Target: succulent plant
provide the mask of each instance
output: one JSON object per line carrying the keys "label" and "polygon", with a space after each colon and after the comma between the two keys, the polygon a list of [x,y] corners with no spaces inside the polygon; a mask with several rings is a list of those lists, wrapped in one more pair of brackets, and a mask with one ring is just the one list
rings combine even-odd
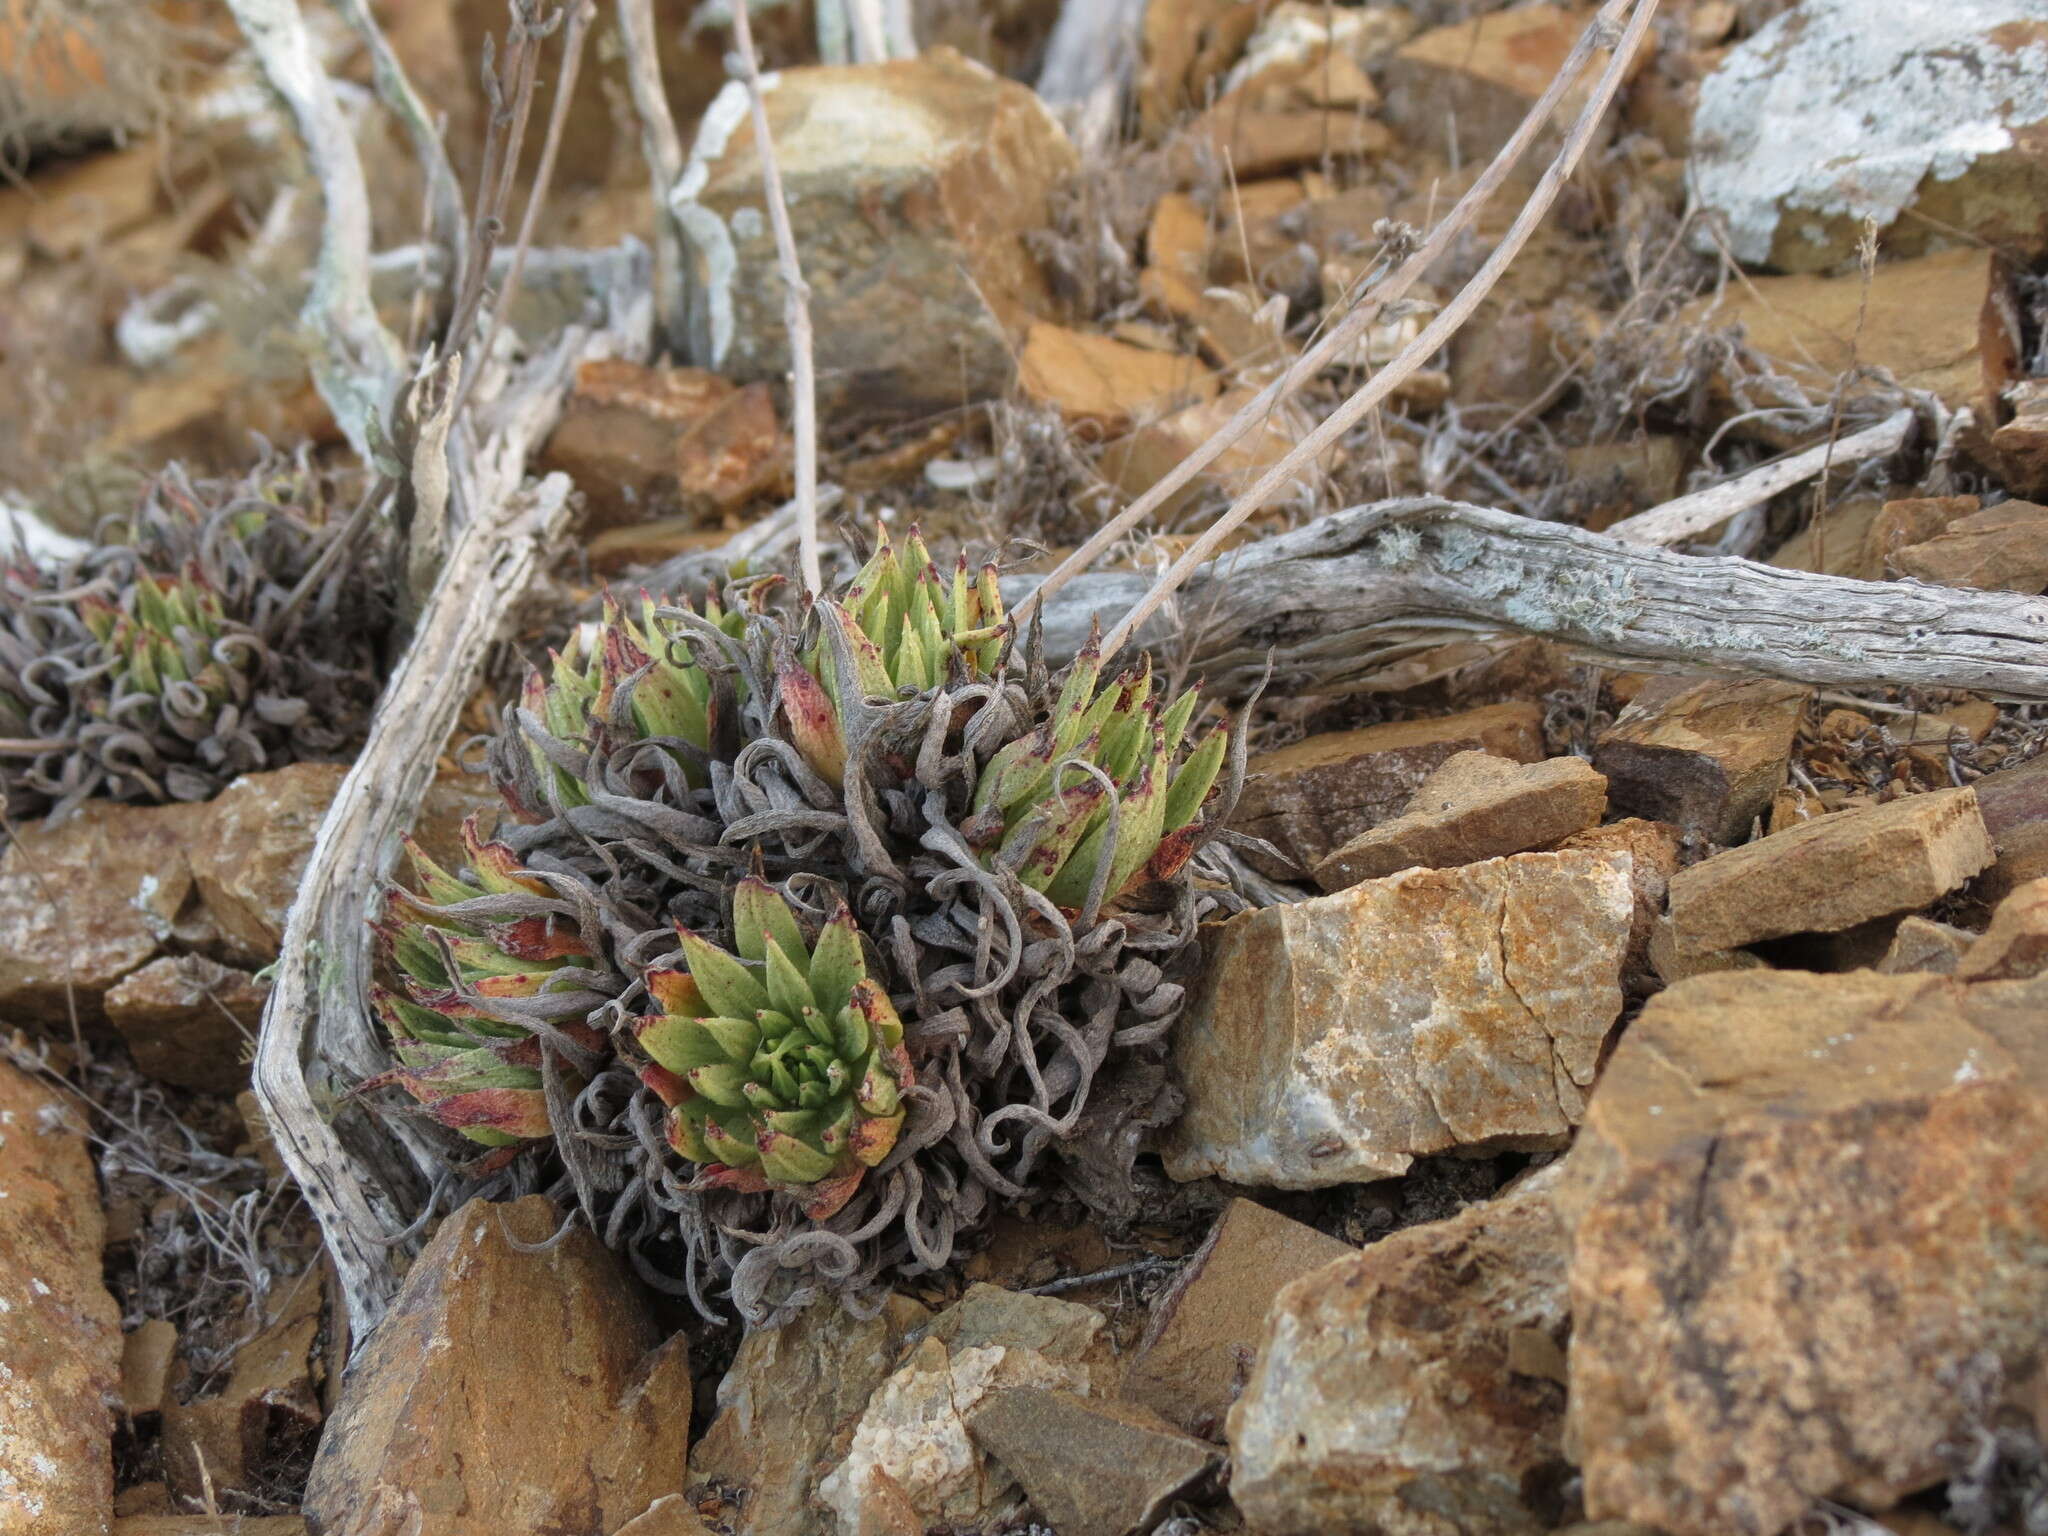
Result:
{"label": "succulent plant", "polygon": [[360,738],[377,695],[379,648],[394,612],[376,528],[357,533],[356,562],[322,559],[348,523],[329,515],[327,482],[305,465],[271,457],[239,480],[194,483],[174,466],[147,484],[133,513],[104,523],[99,546],[59,566],[37,565],[23,553],[0,573],[0,722],[10,738],[0,758],[0,791],[11,815],[62,814],[89,796],[147,802],[208,798],[240,773],[346,755]]}
{"label": "succulent plant", "polygon": [[857,924],[843,902],[809,944],[788,904],[765,880],[749,876],[735,890],[731,923],[737,956],[684,929],[680,935],[687,969],[649,971],[645,985],[661,1011],[638,1020],[634,1037],[652,1061],[642,1075],[668,1108],[668,1140],[675,1152],[704,1168],[705,1183],[743,1191],[779,1190],[796,1196],[808,1218],[825,1220],[846,1204],[867,1171],[888,1156],[905,1117],[905,1096],[916,1080],[899,1018],[886,993],[868,976]]}
{"label": "succulent plant", "polygon": [[[1067,909],[1087,904],[1099,873],[1103,881],[1097,903],[1113,902],[1136,879],[1167,879],[1178,873],[1193,851],[1197,818],[1224,764],[1229,727],[1218,724],[1175,770],[1174,764],[1200,699],[1192,688],[1168,705],[1155,687],[1148,657],[1098,690],[1101,654],[1093,641],[1074,661],[1047,722],[996,752],[980,775],[965,835],[990,866],[1012,869],[1021,881]],[[1112,788],[1117,816],[1112,827]]]}
{"label": "succulent plant", "polygon": [[402,1086],[439,1123],[486,1147],[508,1147],[551,1135],[545,1092],[543,1024],[592,1057],[605,1051],[604,1035],[583,1018],[594,1000],[585,987],[584,969],[594,957],[577,929],[548,914],[507,915],[501,897],[551,899],[555,893],[543,878],[520,868],[509,846],[481,838],[475,816],[462,829],[472,881],[450,873],[409,838],[405,844],[416,871],[418,891],[392,890],[376,930],[383,966],[399,980],[402,992],[373,988],[372,1004],[389,1031],[399,1066],[362,1086]]}
{"label": "succulent plant", "polygon": [[851,733],[846,724],[845,694],[851,685],[863,696],[895,700],[905,688],[921,694],[957,676],[963,679],[986,678],[999,664],[1010,634],[994,564],[985,564],[975,572],[962,554],[949,581],[944,580],[917,530],[913,528],[900,557],[882,527],[875,552],[849,585],[843,602],[827,599],[820,605],[827,634],[802,662],[785,658],[776,675],[792,740],[813,770],[830,785],[842,784]]}

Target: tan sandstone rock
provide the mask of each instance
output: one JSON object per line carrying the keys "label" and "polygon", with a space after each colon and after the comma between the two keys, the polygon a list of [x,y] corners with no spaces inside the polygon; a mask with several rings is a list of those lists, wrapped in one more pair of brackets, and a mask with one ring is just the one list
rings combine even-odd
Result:
{"label": "tan sandstone rock", "polygon": [[1567,756],[1521,765],[1483,751],[1454,754],[1425,781],[1402,815],[1352,838],[1315,867],[1315,880],[1327,892],[1415,867],[1444,868],[1546,847],[1598,823],[1606,805],[1606,780],[1582,759]]}
{"label": "tan sandstone rock", "polygon": [[679,1333],[665,1341],[614,1259],[591,1232],[580,1228],[545,1253],[519,1252],[510,1242],[539,1243],[559,1225],[552,1204],[537,1195],[506,1205],[473,1200],[447,1219],[410,1270],[391,1312],[354,1361],[308,1478],[304,1509],[325,1536],[500,1535],[507,1530],[612,1532],[664,1494],[683,1491],[692,1393],[687,1339]]}
{"label": "tan sandstone rock", "polygon": [[1016,1477],[1035,1510],[1063,1536],[1121,1536],[1154,1528],[1171,1502],[1207,1480],[1222,1462],[1220,1450],[1181,1432],[1150,1411],[1129,1402],[1092,1398],[1059,1389],[1020,1387],[998,1391],[983,1399],[966,1417],[973,1441]]}
{"label": "tan sandstone rock", "polygon": [[248,973],[196,955],[161,956],[121,980],[105,996],[106,1015],[127,1042],[138,1069],[154,1079],[197,1091],[232,1094],[248,1085],[250,1055],[269,988]]}
{"label": "tan sandstone rock", "polygon": [[1593,766],[1607,776],[1609,796],[1617,811],[1675,823],[1690,835],[1723,845],[1743,841],[1785,780],[1792,745],[1810,689],[1773,680],[1693,682],[1678,677],[1652,679],[1594,746]]}
{"label": "tan sandstone rock", "polygon": [[1239,830],[1270,841],[1308,869],[1355,836],[1399,814],[1430,774],[1456,753],[1479,750],[1522,763],[1543,758],[1542,709],[1532,701],[1488,706],[1434,719],[1402,721],[1316,736],[1252,759],[1233,825]]}
{"label": "tan sandstone rock", "polygon": [[[1050,111],[1028,90],[945,48],[882,65],[796,68],[763,77],[766,106],[815,329],[820,411],[836,418],[923,414],[1001,395],[1015,377],[1015,348],[1030,320],[1049,311],[1052,296],[1024,237],[1050,224],[1049,195],[1076,164],[1075,151]],[[772,232],[763,206],[762,175],[744,87],[733,81],[704,114],[675,203],[692,250],[699,295],[691,319],[691,361],[739,381],[780,380],[791,367]]]}
{"label": "tan sandstone rock", "polygon": [[2048,1236],[2048,982],[1962,984],[1943,977],[1755,972],[1696,977],[1653,999],[1609,1060],[1553,1198],[1572,1236],[1569,1443],[1584,1474],[1587,1514],[1640,1520],[1678,1536],[1778,1533],[1820,1495],[1877,1510],[1948,1475],[1945,1449],[1971,1411],[1957,1373],[2029,1369],[2048,1340],[2048,1272],[2036,1258]]}
{"label": "tan sandstone rock", "polygon": [[1725,851],[1677,873],[1670,883],[1670,911],[1677,951],[1691,955],[1732,949],[1785,935],[1840,932],[1885,916],[1922,907],[1992,863],[1993,850],[1971,788],[1961,788],[1907,796],[1883,805],[1821,817],[1746,846]]}
{"label": "tan sandstone rock", "polygon": [[1959,981],[2014,980],[2038,975],[2048,967],[2048,879],[2036,879],[2020,886],[2000,901],[1987,928],[1962,956],[1954,971]]}
{"label": "tan sandstone rock", "polygon": [[67,1105],[52,1092],[0,1058],[0,1536],[105,1536],[113,1516],[113,1418],[109,1404],[118,1401],[122,1348],[118,1310],[103,1281],[101,1251],[105,1226],[88,1146]]}
{"label": "tan sandstone rock", "polygon": [[1604,1038],[1622,1008],[1621,975],[1635,910],[1628,853],[1529,853],[1448,870],[1412,870],[1328,896],[1242,914],[1222,926],[1211,942],[1204,981],[1177,1029],[1173,1062],[1188,1107],[1163,1140],[1166,1169],[1177,1180],[1216,1175],[1250,1185],[1306,1189],[1399,1175],[1418,1157],[1462,1147],[1543,1148],[1559,1145],[1578,1121]]}
{"label": "tan sandstone rock", "polygon": [[1549,1201],[1555,1167],[1450,1219],[1407,1228],[1288,1285],[1272,1309],[1250,1384],[1229,1417],[1233,1500],[1261,1536],[1313,1536],[1354,1529],[1389,1536],[1442,1536],[1548,1530],[1557,1515],[1554,1491],[1563,1480],[1564,1350],[1569,1321],[1565,1240]]}
{"label": "tan sandstone rock", "polygon": [[1903,547],[1891,557],[1891,564],[1901,575],[1945,586],[2037,594],[2048,588],[2048,507],[2031,501],[2013,500],[1951,522],[1942,533],[1926,542]]}
{"label": "tan sandstone rock", "polygon": [[1184,1429],[1208,1439],[1221,1439],[1224,1416],[1245,1383],[1270,1306],[1284,1285],[1354,1251],[1349,1245],[1243,1198],[1232,1200],[1205,1241],[1154,1305],[1152,1316],[1126,1371],[1122,1394]]}
{"label": "tan sandstone rock", "polygon": [[1898,925],[1886,953],[1873,968],[1882,974],[1901,974],[1917,972],[1951,975],[1978,936],[1944,923],[1914,915],[1904,918]]}

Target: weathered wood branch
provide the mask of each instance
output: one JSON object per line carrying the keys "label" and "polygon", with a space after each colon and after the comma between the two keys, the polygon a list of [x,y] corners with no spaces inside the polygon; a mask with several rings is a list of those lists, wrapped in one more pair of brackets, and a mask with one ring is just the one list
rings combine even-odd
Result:
{"label": "weathered wood branch", "polygon": [[[1866,582],[1727,558],[1700,558],[1434,497],[1349,508],[1205,564],[1138,636],[1141,644],[1184,646],[1194,666],[1228,691],[1239,691],[1274,658],[1277,687],[1340,692],[1415,649],[1476,630],[1520,631],[1561,642],[1581,654],[1651,669],[1747,672],[1844,687],[1913,686],[1966,689],[2010,700],[2048,699],[2048,599],[1900,582]],[[1078,578],[1046,605],[1046,654],[1063,659],[1084,643],[1091,622],[1114,623],[1142,599],[1151,581],[1142,573],[1104,572]],[[1015,577],[1004,585],[1013,604],[1035,580]]]}

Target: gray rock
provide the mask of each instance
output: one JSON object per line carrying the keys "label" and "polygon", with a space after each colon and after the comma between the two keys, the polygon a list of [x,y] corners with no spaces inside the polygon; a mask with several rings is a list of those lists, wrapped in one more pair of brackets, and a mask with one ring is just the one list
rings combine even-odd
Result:
{"label": "gray rock", "polygon": [[1178,1431],[1150,1411],[1130,1403],[1096,1400],[1058,1389],[1023,1387],[997,1392],[984,1400],[966,1417],[971,1438],[1014,1474],[1040,1515],[1063,1536],[1124,1536],[1131,1531],[1149,1531],[1171,1502],[1211,1475],[1221,1463],[1221,1451]]}

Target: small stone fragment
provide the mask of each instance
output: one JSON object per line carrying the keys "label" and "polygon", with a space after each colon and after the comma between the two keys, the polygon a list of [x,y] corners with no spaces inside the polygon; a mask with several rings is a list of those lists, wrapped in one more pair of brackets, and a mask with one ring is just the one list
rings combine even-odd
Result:
{"label": "small stone fragment", "polygon": [[[821,415],[837,420],[937,413],[1002,394],[1015,377],[1015,350],[1029,321],[1049,311],[1051,294],[1025,236],[1051,225],[1051,193],[1076,166],[1075,150],[1056,120],[1030,90],[939,46],[916,58],[876,65],[791,68],[763,79],[763,96],[811,306]],[[706,110],[675,202],[699,285],[690,325],[690,360],[740,382],[781,380],[791,368],[772,230],[763,210],[762,171],[744,87],[735,80]]]}
{"label": "small stone fragment", "polygon": [[2048,379],[2035,378],[2021,381],[2009,387],[2004,396],[2014,409],[2014,417],[1993,431],[1990,442],[1991,453],[2001,466],[2006,487],[2014,494],[2037,500],[2048,497]]}
{"label": "small stone fragment", "polygon": [[1218,387],[1216,377],[1194,357],[1150,350],[1104,336],[1040,322],[1031,326],[1019,364],[1021,388],[1029,398],[1055,408],[1070,425],[1087,424],[1106,433],[1128,430],[1133,420],[1157,417],[1197,399],[1212,399]]}
{"label": "small stone fragment", "polygon": [[1757,972],[1695,977],[1652,999],[1608,1061],[1553,1198],[1570,1234],[1571,1344],[1567,1442],[1583,1472],[1587,1515],[1642,1520],[1676,1536],[1766,1536],[1786,1529],[1817,1496],[1880,1510],[1950,1474],[1949,1450],[1976,1411],[1966,1380],[2029,1370],[2047,1341],[2048,1273],[2033,1257],[2048,1239],[2047,981],[1961,985],[1946,977]]}
{"label": "small stone fragment", "polygon": [[551,1203],[535,1195],[507,1205],[473,1200],[446,1219],[410,1270],[390,1313],[355,1359],[315,1459],[304,1498],[307,1515],[326,1536],[392,1536],[431,1528],[439,1536],[500,1536],[508,1530],[614,1530],[665,1493],[682,1492],[692,1390],[686,1336],[677,1334],[665,1342],[617,1263],[592,1233],[579,1228],[546,1252],[520,1252],[510,1243],[538,1244],[560,1225]]}
{"label": "small stone fragment", "polygon": [[155,1318],[144,1321],[123,1337],[120,1376],[120,1399],[123,1413],[131,1419],[160,1412],[166,1402],[177,1354],[178,1334],[176,1327],[166,1320]]}
{"label": "small stone fragment", "polygon": [[618,1529],[616,1536],[713,1536],[713,1532],[694,1504],[681,1494],[670,1494],[658,1499],[643,1512]]}
{"label": "small stone fragment", "polygon": [[1352,106],[1298,110],[1266,108],[1249,101],[1219,103],[1183,129],[1172,145],[1171,165],[1183,183],[1198,182],[1226,164],[1247,178],[1270,177],[1320,162],[1325,155],[1348,158],[1384,156],[1393,146],[1393,137],[1386,125]]}
{"label": "small stone fragment", "polygon": [[1148,1327],[1130,1361],[1122,1387],[1124,1397],[1148,1407],[1182,1429],[1207,1439],[1221,1439],[1223,1418],[1247,1377],[1268,1310],[1284,1285],[1354,1251],[1346,1244],[1249,1200],[1233,1199],[1203,1244],[1156,1303]]}
{"label": "small stone fragment", "polygon": [[[1240,411],[1254,396],[1255,390],[1240,386],[1140,426],[1105,446],[1099,467],[1104,476],[1128,496],[1135,498],[1147,491]],[[1280,407],[1226,450],[1193,481],[1167,500],[1162,511],[1175,512],[1211,486],[1233,493],[1244,490],[1295,447],[1301,434],[1285,407]],[[1296,480],[1272,493],[1274,503],[1287,498],[1301,482]]]}
{"label": "small stone fragment", "polygon": [[1627,853],[1529,853],[1445,870],[1414,869],[1328,896],[1241,914],[1215,931],[1202,983],[1177,1029],[1173,1062],[1187,1107],[1162,1144],[1166,1170],[1177,1180],[1214,1176],[1262,1187],[1313,1188],[1400,1175],[1419,1156],[1472,1147],[1540,1149],[1561,1145],[1579,1118],[1604,1038],[1622,1008],[1621,976],[1635,907]]}
{"label": "small stone fragment", "polygon": [[937,1317],[898,1369],[875,1392],[860,1418],[843,1461],[818,1485],[818,1499],[831,1513],[842,1536],[944,1523],[998,1529],[1023,1509],[1023,1494],[1008,1470],[981,1453],[968,1433],[966,1420],[982,1401],[998,1391],[1036,1386],[1100,1396],[1100,1373],[1113,1370],[1100,1314],[1079,1305],[974,1286],[958,1305]]}
{"label": "small stone fragment", "polygon": [[319,827],[345,775],[343,765],[308,762],[237,779],[205,808],[209,818],[203,835],[192,839],[188,852],[199,893],[237,961],[254,966],[266,965],[277,956],[287,916]]}
{"label": "small stone fragment", "polygon": [[1718,950],[1692,954],[1680,952],[1671,920],[1668,915],[1659,918],[1653,928],[1648,949],[1650,965],[1657,978],[1667,987],[1693,976],[1725,971],[1772,969],[1770,961],[1747,949]]}
{"label": "small stone fragment", "polygon": [[88,1145],[63,1100],[0,1058],[0,1367],[0,1530],[25,1536],[94,1536],[109,1529],[114,1491],[111,1402],[118,1402],[122,1348],[118,1310],[102,1276],[103,1213]]}
{"label": "small stone fragment", "polygon": [[215,1515],[137,1515],[114,1520],[111,1536],[222,1536],[223,1531],[231,1531],[236,1536],[306,1536],[306,1521],[301,1516],[235,1516],[228,1523]]}
{"label": "small stone fragment", "polygon": [[1946,531],[1952,524],[1979,511],[1981,498],[1969,496],[1903,498],[1886,500],[1867,531],[1866,544],[1870,562],[1879,574],[1888,577],[1901,574],[1891,562],[1904,549],[1930,540]]}
{"label": "small stone fragment", "polygon": [[1623,975],[1625,989],[1631,997],[1644,997],[1657,990],[1657,974],[1650,949],[1659,925],[1664,922],[1669,882],[1679,867],[1681,834],[1673,824],[1628,817],[1608,825],[1589,828],[1557,842],[1554,851],[1618,852],[1627,853],[1634,905]]}
{"label": "small stone fragment", "polygon": [[1810,689],[1773,680],[1701,681],[1662,677],[1651,680],[1594,745],[1593,766],[1608,779],[1608,797],[1617,811],[1676,824],[1690,836],[1725,845],[1743,841],[1784,781],[1795,737]]}
{"label": "small stone fragment", "polygon": [[1233,1499],[1255,1530],[1275,1536],[1314,1536],[1351,1529],[1400,1536],[1546,1531],[1559,1513],[1554,1493],[1566,1474],[1562,1449],[1565,1392],[1559,1379],[1569,1321],[1565,1240],[1551,1206],[1554,1165],[1499,1197],[1467,1208],[1457,1216],[1397,1232],[1286,1286],[1272,1310],[1250,1384],[1229,1417]]}
{"label": "small stone fragment", "polygon": [[249,1060],[269,988],[249,974],[196,955],[163,956],[127,976],[106,994],[106,1014],[127,1042],[138,1069],[154,1079],[199,1092],[231,1094],[248,1085]]}
{"label": "small stone fragment", "polygon": [[1127,1402],[1093,1399],[1058,1389],[1022,1387],[994,1392],[966,1416],[971,1438],[1015,1476],[1038,1513],[1062,1536],[1119,1536],[1152,1529],[1170,1503],[1210,1476],[1222,1462],[1219,1450],[1181,1432],[1148,1410]]}
{"label": "small stone fragment", "polygon": [[2048,507],[2034,502],[2014,500],[1952,522],[1943,533],[1925,542],[1901,548],[1890,559],[1898,574],[1944,586],[2038,594],[2048,587]]}
{"label": "small stone fragment", "polygon": [[862,1321],[829,1301],[815,1303],[781,1328],[750,1330],[718,1387],[718,1414],[690,1454],[690,1479],[736,1496],[722,1517],[734,1536],[818,1536],[828,1525],[810,1500],[820,1478],[847,1454],[853,1428],[874,1392],[891,1375],[905,1336],[931,1319],[927,1309],[908,1297],[891,1296],[878,1316]]}
{"label": "small stone fragment", "polygon": [[1826,816],[1714,856],[1679,872],[1670,883],[1670,912],[1678,952],[1689,955],[1736,948],[1787,935],[1840,932],[1881,917],[1926,906],[1990,864],[1994,853],[1972,790],[1968,787],[1906,796],[1887,804]]}
{"label": "small stone fragment", "polygon": [[1986,930],[1964,954],[1953,972],[1959,980],[1975,982],[2025,979],[2048,969],[2048,879],[2036,879],[2019,886],[2000,901]]}
{"label": "small stone fragment", "polygon": [[[1385,116],[1410,143],[1441,153],[1450,134],[1461,161],[1483,163],[1492,158],[1518,129],[1539,96],[1551,84],[1591,15],[1550,4],[1533,4],[1426,31],[1395,52],[1385,63]],[[1570,124],[1586,101],[1594,74],[1609,59],[1605,51],[1595,54],[1591,68],[1567,95],[1552,122]],[[1553,127],[1531,153],[1537,164],[1547,163],[1561,131]]]}
{"label": "small stone fragment", "polygon": [[186,1403],[172,1401],[165,1404],[161,1439],[163,1464],[173,1494],[202,1505],[208,1496],[260,1494],[262,1475],[288,1456],[309,1446],[324,1417],[314,1376],[318,1366],[315,1347],[324,1311],[319,1269],[310,1268],[284,1282],[261,1311],[264,1327],[235,1350],[228,1382],[221,1391]]}
{"label": "small stone fragment", "polygon": [[1478,750],[1524,764],[1544,758],[1541,707],[1530,701],[1488,706],[1434,719],[1402,721],[1312,737],[1251,759],[1233,828],[1270,841],[1305,868],[1311,868],[1350,839],[1399,814],[1433,771],[1457,753]]}
{"label": "small stone fragment", "polygon": [[1873,968],[1881,974],[1905,974],[1910,973],[1953,974],[1965,953],[1979,937],[1964,930],[1914,914],[1901,921],[1884,956]]}
{"label": "small stone fragment", "polygon": [[[1692,177],[1700,203],[1722,222],[1726,247],[1739,262],[1797,272],[1823,270],[1854,261],[1865,219],[1874,220],[1886,254],[1911,256],[1958,237],[1976,246],[2036,240],[2048,187],[2048,154],[2041,145],[2048,112],[2048,18],[2026,0],[1923,0],[1887,7],[1883,27],[1872,27],[1866,0],[1806,0],[1733,47],[1701,84],[1693,131]],[[1897,99],[1895,109],[1872,114],[1867,103],[1886,92]],[[1704,255],[1716,247],[1702,234],[1694,239]]]}
{"label": "small stone fragment", "polygon": [[1582,759],[1567,756],[1521,765],[1483,751],[1454,754],[1425,781],[1402,815],[1360,834],[1315,866],[1314,879],[1327,892],[1415,867],[1444,868],[1546,847],[1598,823],[1606,806],[1606,780]]}

